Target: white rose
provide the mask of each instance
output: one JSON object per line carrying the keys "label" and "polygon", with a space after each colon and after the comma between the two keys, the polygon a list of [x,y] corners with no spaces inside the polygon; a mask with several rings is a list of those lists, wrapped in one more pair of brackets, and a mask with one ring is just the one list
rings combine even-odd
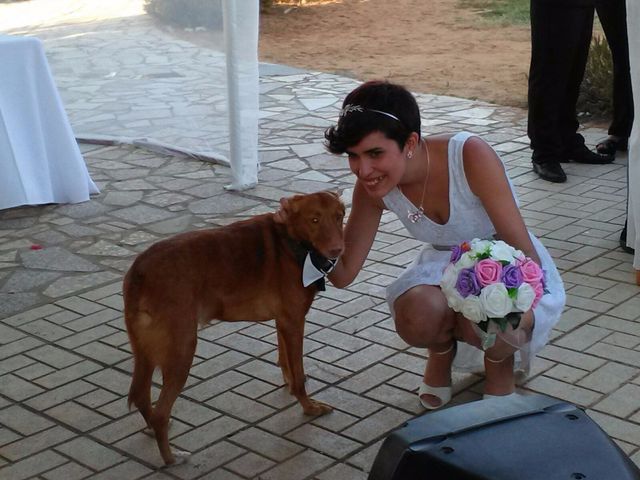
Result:
{"label": "white rose", "polygon": [[484,311],[481,303],[479,297],[472,295],[468,295],[463,301],[461,307],[461,312],[464,317],[470,320],[475,323],[479,323],[488,319]]}
{"label": "white rose", "polygon": [[482,289],[479,297],[483,308],[489,318],[502,318],[512,311],[513,302],[509,296],[506,288],[502,282],[488,285]]}
{"label": "white rose", "polygon": [[477,238],[473,238],[475,239],[471,240],[470,244],[473,254],[482,253],[486,252],[490,247],[492,242],[488,240],[482,240]]}
{"label": "white rose", "polygon": [[526,312],[531,309],[533,302],[535,298],[535,292],[533,288],[527,283],[522,283],[518,288],[515,304],[516,309],[522,312]]}
{"label": "white rose", "polygon": [[441,289],[445,290],[449,290],[456,287],[455,286],[458,276],[458,272],[454,265],[455,264],[448,264],[443,273],[442,278],[440,282]]}
{"label": "white rose", "polygon": [[470,252],[465,252],[456,263],[456,266],[459,272],[461,270],[464,268],[470,268],[474,266],[476,262],[476,260],[471,256],[474,255]]}
{"label": "white rose", "polygon": [[520,250],[517,250],[516,248],[514,255],[513,255],[515,259],[517,259],[521,261],[524,261],[526,258],[525,254]]}
{"label": "white rose", "polygon": [[450,308],[457,312],[461,312],[461,307],[464,299],[455,288],[450,289],[442,290],[445,295],[448,304]]}
{"label": "white rose", "polygon": [[502,241],[496,241],[491,248],[490,257],[491,258],[497,261],[506,261],[510,263],[513,263],[516,251],[513,247]]}

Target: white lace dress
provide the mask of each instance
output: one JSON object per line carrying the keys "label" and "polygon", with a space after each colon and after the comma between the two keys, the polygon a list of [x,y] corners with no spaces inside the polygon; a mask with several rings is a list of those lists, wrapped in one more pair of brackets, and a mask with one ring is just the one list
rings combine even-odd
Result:
{"label": "white lace dress", "polygon": [[[448,247],[476,238],[490,239],[496,234],[495,229],[479,198],[473,194],[467,182],[463,166],[463,144],[473,134],[462,131],[449,139],[448,153],[450,218],[443,226],[424,216],[415,224],[408,219],[408,212],[415,211],[416,207],[396,188],[387,194],[383,200],[388,209],[395,213],[412,236],[426,243],[415,259],[406,269],[387,289],[387,299],[392,314],[394,314],[393,304],[398,297],[409,289],[417,285],[438,285],[441,279],[443,270],[449,262],[451,252]],[[541,265],[545,273],[546,287],[550,292],[544,295],[534,310],[535,324],[530,343],[522,347],[516,355],[516,368],[528,370],[531,359],[547,343],[552,328],[558,321],[565,305],[565,294],[563,284],[554,262],[546,249],[535,236],[530,233],[531,239],[541,261]],[[454,369],[466,371],[478,371],[482,369],[483,361],[483,351],[459,341]]]}

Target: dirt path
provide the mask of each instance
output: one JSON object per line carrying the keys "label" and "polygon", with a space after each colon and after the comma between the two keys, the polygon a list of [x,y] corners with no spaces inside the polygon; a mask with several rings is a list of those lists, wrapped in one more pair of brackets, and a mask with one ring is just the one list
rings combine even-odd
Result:
{"label": "dirt path", "polygon": [[528,27],[500,27],[489,25],[474,12],[457,8],[457,0],[313,0],[298,7],[274,7],[269,13],[261,14],[260,35],[260,60],[339,74],[359,79],[385,78],[402,84],[417,92],[450,95],[465,98],[480,99],[504,105],[525,107],[527,75],[530,57],[530,35]]}

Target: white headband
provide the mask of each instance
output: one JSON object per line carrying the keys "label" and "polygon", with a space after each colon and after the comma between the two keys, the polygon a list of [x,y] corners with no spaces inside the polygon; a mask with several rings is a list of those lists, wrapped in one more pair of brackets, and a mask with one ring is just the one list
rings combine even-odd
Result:
{"label": "white headband", "polygon": [[343,117],[352,112],[361,112],[368,111],[378,113],[384,115],[393,119],[397,121],[402,124],[402,121],[396,116],[390,113],[375,109],[365,108],[359,105],[346,104],[340,112],[338,116]]}

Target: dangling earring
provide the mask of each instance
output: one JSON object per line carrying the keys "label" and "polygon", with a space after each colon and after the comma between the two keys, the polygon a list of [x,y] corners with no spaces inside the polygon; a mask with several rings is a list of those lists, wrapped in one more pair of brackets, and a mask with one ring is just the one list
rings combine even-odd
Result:
{"label": "dangling earring", "polygon": [[407,154],[407,158],[410,159],[413,157],[413,151],[409,151]]}

